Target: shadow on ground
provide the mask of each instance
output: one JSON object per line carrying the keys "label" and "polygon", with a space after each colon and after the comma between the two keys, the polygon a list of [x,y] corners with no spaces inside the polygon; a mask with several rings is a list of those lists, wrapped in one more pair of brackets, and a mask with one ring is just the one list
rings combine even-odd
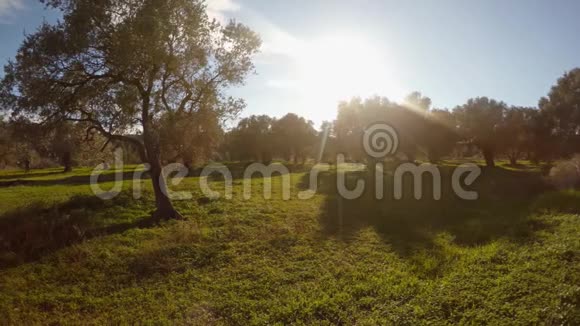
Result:
{"label": "shadow on ground", "polygon": [[[418,248],[433,248],[435,235],[442,232],[449,233],[456,244],[467,246],[477,246],[499,238],[507,238],[514,241],[526,241],[536,230],[547,227],[537,220],[530,218],[532,211],[538,207],[534,204],[539,196],[549,190],[540,173],[534,173],[497,168],[484,170],[482,174],[469,190],[476,190],[479,194],[479,199],[471,201],[459,199],[454,193],[451,186],[451,175],[453,167],[444,166],[440,167],[442,177],[442,200],[433,200],[433,178],[423,175],[423,199],[417,200],[413,198],[413,179],[409,173],[403,179],[403,199],[395,200],[393,194],[393,177],[387,173],[385,177],[385,188],[384,199],[380,200],[376,199],[375,192],[370,190],[375,179],[369,179],[369,172],[349,172],[347,180],[348,189],[353,189],[357,179],[365,179],[367,191],[360,198],[348,200],[339,195],[337,190],[336,171],[321,174],[319,181],[319,190],[325,197],[320,218],[324,233],[328,236],[336,236],[348,241],[354,239],[361,228],[372,227],[398,254],[405,255]],[[580,211],[580,205],[572,206],[568,209]],[[303,184],[307,184],[306,177]]]}
{"label": "shadow on ground", "polygon": [[18,172],[16,174],[12,174],[0,175],[0,180],[9,180],[27,178],[34,178],[43,177],[62,174],[64,173],[61,168],[61,170],[57,171],[41,172],[36,172],[32,171],[27,173],[23,172],[16,171]]}
{"label": "shadow on ground", "polygon": [[[64,173],[60,172],[36,173],[32,172],[29,174],[20,174],[16,176],[0,176],[0,188],[19,186],[41,186],[64,185],[86,185],[91,183],[91,175],[79,175],[43,180],[28,179],[49,176],[57,176]],[[140,170],[128,171],[121,172],[119,176],[113,171],[106,171],[98,176],[98,183],[112,182],[119,179],[125,181],[137,178],[146,179],[150,178],[149,174]],[[232,175],[233,180],[237,180],[244,179],[246,168],[253,163],[248,163],[242,162],[225,164]],[[292,164],[283,164],[289,173],[297,173],[309,171],[311,167],[310,165]],[[188,177],[197,177],[201,175],[203,168],[189,169]],[[218,173],[214,173],[210,176],[212,181],[223,181],[224,177]],[[250,178],[261,178],[264,176],[259,173],[253,173]]]}
{"label": "shadow on ground", "polygon": [[[62,174],[62,172],[58,172],[56,173],[39,174],[33,175],[28,175],[9,181],[0,181],[0,188],[4,187],[23,186],[41,186],[64,185],[87,185],[91,183],[91,175],[76,175],[67,177],[42,180],[31,180],[26,178],[45,176]],[[148,178],[148,174],[142,173],[135,174],[135,172],[121,172],[119,176],[114,172],[108,171],[100,175],[97,179],[99,183],[110,182],[116,181],[117,179],[124,180],[132,180],[137,176],[141,178]]]}
{"label": "shadow on ground", "polygon": [[128,195],[123,193],[111,201],[104,201],[94,196],[77,196],[72,198],[67,202],[47,207],[39,203],[33,204],[21,209],[0,216],[0,269],[16,266],[23,263],[36,260],[57,250],[93,238],[123,232],[130,229],[150,226],[152,222],[147,214],[117,221],[111,219],[118,207],[129,208],[137,203]]}

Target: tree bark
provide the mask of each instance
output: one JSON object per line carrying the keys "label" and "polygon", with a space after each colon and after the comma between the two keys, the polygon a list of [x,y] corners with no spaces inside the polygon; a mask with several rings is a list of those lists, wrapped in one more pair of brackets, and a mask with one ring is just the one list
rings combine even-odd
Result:
{"label": "tree bark", "polygon": [[156,203],[156,210],[153,214],[153,218],[157,220],[168,219],[182,219],[183,217],[175,209],[168,195],[165,177],[162,170],[163,169],[158,155],[149,155],[150,172]]}
{"label": "tree bark", "polygon": [[513,150],[509,150],[507,154],[511,166],[516,166],[518,161],[521,156],[521,152],[520,151],[516,149],[511,149]]}
{"label": "tree bark", "polygon": [[432,149],[428,149],[427,153],[428,159],[431,162],[429,163],[435,164],[440,161],[440,157],[438,154],[436,150]]}
{"label": "tree bark", "polygon": [[485,148],[487,149],[482,149],[482,151],[486,164],[487,167],[495,167],[494,156],[494,154],[492,150]]}
{"label": "tree bark", "polygon": [[67,151],[68,152],[64,152],[62,158],[62,162],[64,169],[63,173],[67,173],[72,171],[72,157],[71,153]]}
{"label": "tree bark", "polygon": [[149,113],[149,94],[143,94],[143,109],[142,113],[143,133],[143,143],[144,150],[140,152],[147,156],[144,157],[150,166],[150,174],[152,181],[156,203],[156,210],[151,217],[158,221],[164,219],[183,219],[182,215],[176,211],[168,195],[167,187],[165,177],[163,174],[163,167],[161,161],[161,154],[158,135],[152,128],[152,122]]}
{"label": "tree bark", "polygon": [[511,167],[512,166],[516,166],[517,164],[517,158],[515,157],[511,157],[509,158],[510,162]]}

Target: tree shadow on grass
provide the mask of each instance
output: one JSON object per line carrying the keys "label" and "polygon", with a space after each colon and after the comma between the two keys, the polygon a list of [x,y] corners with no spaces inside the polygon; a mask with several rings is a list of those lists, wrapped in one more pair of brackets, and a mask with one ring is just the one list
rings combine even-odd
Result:
{"label": "tree shadow on grass", "polygon": [[[96,237],[125,232],[130,229],[150,226],[153,222],[148,215],[138,216],[141,205],[148,205],[144,202],[140,204],[125,193],[112,200],[106,201],[94,196],[77,196],[72,198],[67,202],[47,207],[39,203],[32,204],[24,208],[13,211],[0,216],[0,270],[8,268],[39,259],[62,248],[70,246]],[[112,221],[111,217],[121,213],[120,207],[131,210],[132,206],[136,207],[132,216]]]}
{"label": "tree shadow on grass", "polygon": [[435,236],[443,232],[450,235],[454,243],[464,246],[474,246],[481,245],[500,238],[506,238],[512,241],[527,241],[537,229],[548,227],[537,220],[530,219],[534,200],[541,194],[549,189],[539,173],[534,173],[497,168],[484,170],[476,182],[468,189],[478,191],[479,199],[471,201],[460,199],[453,191],[451,184],[452,167],[440,167],[442,186],[442,199],[433,200],[433,185],[431,176],[423,175],[423,199],[416,200],[413,195],[413,179],[409,173],[403,179],[403,199],[394,200],[393,189],[393,177],[387,173],[385,177],[385,191],[383,200],[377,199],[373,190],[368,171],[348,173],[347,184],[348,189],[353,189],[357,179],[365,179],[367,190],[360,198],[349,200],[343,198],[337,191],[336,171],[321,174],[319,180],[319,190],[325,197],[320,218],[323,231],[327,236],[335,236],[349,241],[355,238],[361,229],[371,227],[400,255],[405,256],[419,249],[427,249],[435,247]]}
{"label": "tree shadow on grass", "polygon": [[[264,164],[264,166],[274,168],[279,167],[281,171],[287,170],[287,172],[291,174],[296,173],[305,173],[311,170],[313,166],[312,164],[300,164],[284,162],[272,162],[268,164],[256,162],[233,162],[224,164],[230,173],[233,180],[237,181],[246,179],[246,172],[249,166],[255,164]],[[223,181],[225,180],[224,176],[218,173],[212,173],[209,177],[209,181]],[[199,177],[204,169],[202,168],[199,168],[190,170],[189,177]],[[252,179],[258,179],[265,177],[261,173],[257,172],[248,177]],[[272,176],[279,176],[280,172],[275,171]],[[287,174],[286,171],[281,174]]]}
{"label": "tree shadow on grass", "polygon": [[[76,175],[57,179],[41,180],[31,180],[26,178],[28,178],[62,174],[62,172],[50,172],[52,173],[9,176],[0,176],[0,188],[19,186],[42,186],[65,185],[85,185],[91,183],[91,175]],[[138,170],[133,171],[123,171],[119,177],[114,171],[105,171],[99,175],[97,179],[99,183],[112,182],[120,179],[125,181],[132,180],[136,178],[145,179],[150,179],[149,173]],[[232,176],[233,180],[241,180],[245,178],[245,172],[247,167],[254,163],[246,162],[237,162],[235,163],[229,163],[226,165]],[[288,173],[298,173],[310,170],[310,165],[298,164],[284,164],[283,166],[288,169]],[[195,169],[189,169],[188,177],[199,177],[204,168],[197,168]],[[218,173],[212,173],[210,181],[223,181],[224,177]],[[250,177],[255,178],[262,178],[263,174],[255,173]],[[1,181],[2,179],[11,181]]]}
{"label": "tree shadow on grass", "polygon": [[28,178],[34,178],[50,176],[55,175],[64,174],[63,170],[61,168],[59,171],[41,172],[36,172],[32,171],[27,173],[23,171],[15,170],[16,174],[12,174],[0,175],[0,180],[8,180]]}
{"label": "tree shadow on grass", "polygon": [[[65,185],[86,185],[91,183],[91,175],[75,175],[73,176],[57,179],[41,180],[19,179],[8,181],[0,181],[0,188],[18,186],[42,186]],[[147,173],[136,173],[131,171],[127,172],[122,172],[120,176],[117,176],[115,172],[109,171],[99,175],[97,179],[99,183],[110,182],[116,181],[118,177],[122,180],[132,180],[138,176],[142,179],[149,177]],[[37,175],[33,176],[37,178]]]}

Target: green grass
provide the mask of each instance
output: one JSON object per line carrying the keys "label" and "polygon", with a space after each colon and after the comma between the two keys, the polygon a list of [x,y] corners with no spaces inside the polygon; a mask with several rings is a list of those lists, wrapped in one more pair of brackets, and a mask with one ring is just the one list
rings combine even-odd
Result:
{"label": "green grass", "polygon": [[[535,168],[485,170],[475,187],[480,191],[480,201],[463,202],[445,192],[443,200],[388,199],[378,202],[368,196],[348,202],[337,196],[333,171],[321,174],[319,192],[310,200],[299,200],[296,195],[305,188],[306,173],[292,172],[292,198],[284,202],[280,191],[281,177],[273,177],[273,198],[267,201],[260,196],[262,180],[255,177],[252,200],[242,199],[242,179],[234,180],[234,199],[203,200],[197,177],[186,178],[175,190],[190,190],[194,199],[174,203],[187,220],[167,222],[154,227],[144,224],[153,207],[149,181],[145,180],[146,196],[135,201],[130,194],[131,181],[124,184],[125,192],[111,202],[94,198],[85,180],[90,170],[80,169],[68,175],[35,170],[28,183],[0,186],[0,320],[5,324],[325,324],[374,324],[580,324],[580,191],[555,192],[546,188]],[[23,175],[2,172],[0,181],[22,179]],[[212,181],[212,187],[223,190],[224,182]],[[364,178],[364,171],[350,172]]]}

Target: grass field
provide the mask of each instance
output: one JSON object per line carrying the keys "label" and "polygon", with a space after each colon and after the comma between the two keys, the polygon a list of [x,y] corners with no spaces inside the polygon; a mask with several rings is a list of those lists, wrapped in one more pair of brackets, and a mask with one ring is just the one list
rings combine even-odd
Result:
{"label": "grass field", "polygon": [[[90,169],[78,169],[66,175],[56,170],[21,172],[0,171],[0,324],[30,325],[35,324],[318,324],[322,325],[429,324],[580,324],[580,192],[551,190],[544,182],[537,167],[526,166],[485,170],[475,186],[481,197],[476,201],[461,201],[444,189],[442,200],[387,199],[378,202],[368,194],[356,200],[343,200],[337,195],[334,171],[322,173],[318,192],[312,199],[300,200],[296,194],[304,189],[308,174],[298,168],[291,173],[292,197],[286,201],[281,198],[281,177],[272,177],[274,196],[267,200],[260,195],[263,179],[252,179],[254,196],[249,201],[242,197],[242,178],[234,179],[234,199],[211,200],[202,195],[197,177],[189,177],[173,189],[192,191],[193,199],[174,202],[186,221],[172,221],[153,226],[146,223],[153,206],[149,180],[143,180],[146,190],[142,199],[133,199],[130,190],[133,181],[125,181],[123,194],[106,202],[93,196],[88,184]],[[447,177],[454,164],[450,163],[441,167]],[[224,189],[224,182],[212,181],[214,189]],[[112,179],[105,176],[102,187],[112,186]],[[350,173],[365,178],[365,171],[354,171]]]}

